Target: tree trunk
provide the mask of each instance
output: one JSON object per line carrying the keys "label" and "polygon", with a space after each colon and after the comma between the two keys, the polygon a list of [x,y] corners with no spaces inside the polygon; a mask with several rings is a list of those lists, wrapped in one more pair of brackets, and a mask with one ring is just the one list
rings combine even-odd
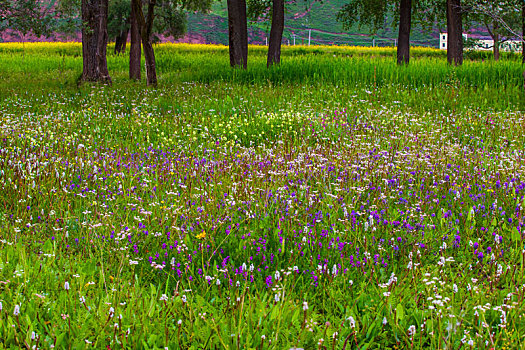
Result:
{"label": "tree trunk", "polygon": [[121,31],[119,35],[116,37],[115,46],[115,54],[118,54],[125,53],[125,50],[127,39],[129,29],[127,27],[126,29]]}
{"label": "tree trunk", "polygon": [[273,0],[272,16],[272,20],[270,33],[270,37],[267,60],[267,68],[274,64],[280,64],[281,46],[284,27],[284,0]]}
{"label": "tree trunk", "polygon": [[500,56],[500,46],[499,33],[497,32],[499,29],[498,23],[495,22],[493,25],[493,50],[494,60],[497,61],[499,60]]}
{"label": "tree trunk", "polygon": [[240,39],[238,31],[238,24],[237,26],[239,16],[238,11],[236,4],[236,0],[227,0],[228,20],[228,35],[229,47],[230,65],[233,67],[242,65],[242,58],[240,44]]}
{"label": "tree trunk", "polygon": [[247,68],[248,54],[248,38],[247,15],[247,9],[246,0],[239,0],[240,23],[242,45],[241,46],[244,65],[243,68],[245,69]]}
{"label": "tree trunk", "polygon": [[99,68],[100,73],[104,80],[108,81],[107,80],[111,81],[108,70],[107,65],[107,51],[108,35],[107,30],[108,8],[108,0],[100,0],[99,26],[99,32],[97,46],[97,57]]}
{"label": "tree trunk", "polygon": [[132,5],[135,11],[135,17],[140,28],[140,33],[144,50],[146,64],[147,86],[157,86],[156,65],[154,52],[151,40],[151,35],[153,26],[154,14],[154,9],[156,4],[156,0],[148,0],[148,9],[147,18],[145,18],[142,11],[141,0],[132,0]]}
{"label": "tree trunk", "polygon": [[154,52],[150,38],[145,38],[143,35],[142,41],[144,52],[146,66],[146,70],[147,86],[157,86],[156,65]]}
{"label": "tree trunk", "polygon": [[120,41],[121,35],[117,35],[115,39],[114,55],[115,54],[119,54],[121,49],[121,43]]}
{"label": "tree trunk", "polygon": [[410,42],[411,20],[411,16],[412,0],[401,0],[400,5],[400,11],[399,28],[398,35],[397,58],[397,64],[408,64],[410,57]]}
{"label": "tree trunk", "polygon": [[247,44],[247,27],[246,4],[246,0],[227,0],[228,14],[229,45],[230,61],[230,66],[235,67],[240,66],[245,69],[247,68],[248,42]]}
{"label": "tree trunk", "polygon": [[123,31],[122,31],[120,39],[121,39],[120,44],[121,42],[121,53],[125,53],[127,41],[128,36],[129,32],[129,27],[125,27],[127,28]]}
{"label": "tree trunk", "polygon": [[115,44],[114,53],[116,54],[120,54],[125,52],[125,50],[127,39],[129,29],[125,29],[120,32],[117,36],[115,40]]}
{"label": "tree trunk", "polygon": [[106,55],[108,38],[107,31],[108,0],[82,0],[81,5],[81,15],[83,24],[82,29],[82,42],[83,64],[82,81],[99,81],[112,83],[108,72]]}
{"label": "tree trunk", "polygon": [[463,46],[462,27],[461,4],[461,0],[447,0],[447,30],[448,34],[447,55],[448,63],[450,64],[461,65],[463,62]]}
{"label": "tree trunk", "polygon": [[129,78],[133,80],[141,80],[141,42],[140,29],[136,18],[134,6],[132,6],[131,9],[130,23],[131,29],[130,47],[129,66]]}

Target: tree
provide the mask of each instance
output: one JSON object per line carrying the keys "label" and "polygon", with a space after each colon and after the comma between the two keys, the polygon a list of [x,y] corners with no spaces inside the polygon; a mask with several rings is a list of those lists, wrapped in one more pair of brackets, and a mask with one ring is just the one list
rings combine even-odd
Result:
{"label": "tree", "polygon": [[228,20],[229,47],[230,63],[231,67],[241,67],[245,69],[247,68],[248,51],[247,28],[246,0],[227,0]]}
{"label": "tree", "polygon": [[137,21],[135,10],[133,6],[131,6],[130,19],[130,32],[131,30],[130,41],[129,70],[129,78],[133,80],[141,80],[141,40],[140,29],[139,25]]}
{"label": "tree", "polygon": [[[141,76],[141,69],[140,65],[141,57],[141,43],[142,39],[139,26],[134,8],[131,4],[131,0],[112,0],[108,17],[108,32],[110,36],[115,38],[115,53],[121,53],[125,51],[128,35],[131,32],[129,71],[129,78],[135,80],[140,80]],[[156,7],[154,17],[158,19],[153,22],[150,37],[152,42],[157,41],[156,34],[159,33],[172,35],[176,39],[184,35],[186,31],[186,14],[180,7],[177,2],[163,0],[158,0],[155,4]],[[144,2],[141,0],[140,5],[144,12]]]}
{"label": "tree", "polygon": [[133,10],[138,24],[146,62],[146,77],[148,86],[157,86],[156,66],[155,57],[151,38],[154,16],[154,9],[156,4],[156,0],[147,0],[147,6],[148,8],[147,17],[144,16],[140,0],[132,0]]}
{"label": "tree", "polygon": [[392,1],[386,0],[350,0],[350,2],[344,5],[337,14],[337,20],[342,23],[344,28],[347,30],[351,28],[354,24],[359,24],[359,27],[369,27],[374,32],[376,31],[384,25],[385,18],[391,9]]}
{"label": "tree", "polygon": [[106,52],[108,37],[107,29],[108,7],[108,0],[81,0],[82,35],[83,70],[81,78],[82,81],[98,81],[111,83],[111,79],[108,73]]}
{"label": "tree", "polygon": [[15,1],[9,0],[0,0],[0,32],[9,29],[16,31],[22,36],[32,33],[37,36],[46,36],[51,34],[56,18],[55,14],[53,10],[56,5],[55,0],[19,0]]}
{"label": "tree", "polygon": [[447,0],[446,7],[447,29],[448,36],[447,51],[447,59],[449,64],[461,65],[463,62],[463,36],[462,15],[461,0]]}
{"label": "tree", "polygon": [[521,0],[509,0],[505,1],[491,0],[466,0],[464,7],[469,13],[473,14],[476,20],[484,24],[487,31],[493,40],[493,45],[494,59],[498,61],[500,54],[500,44],[508,40],[517,38],[523,42],[523,36],[524,14],[525,1]]}
{"label": "tree", "polygon": [[[154,42],[156,39],[156,34],[167,34],[171,35],[176,39],[184,35],[186,31],[186,21],[187,23],[186,13],[172,1],[165,1],[157,0],[155,12],[155,19],[152,32]],[[110,3],[108,18],[108,34],[110,38],[115,38],[115,47],[114,52],[118,54],[124,52],[127,42],[127,38],[132,25],[130,0],[112,0]],[[140,45],[140,38],[138,42]]]}
{"label": "tree", "polygon": [[519,0],[509,0],[505,1],[493,0],[466,0],[464,4],[465,11],[472,14],[475,20],[483,24],[493,41],[493,51],[495,60],[499,60],[500,54],[500,45],[504,42],[513,38],[519,37],[520,27],[522,24],[520,13],[521,7],[523,3]]}
{"label": "tree", "polygon": [[410,57],[410,37],[412,18],[412,0],[401,0],[397,1],[381,0],[352,0],[342,7],[337,16],[337,19],[342,22],[345,29],[349,29],[353,25],[358,22],[360,26],[369,26],[374,32],[382,27],[389,12],[393,12],[395,7],[398,12],[398,30],[397,61],[398,64],[408,64]]}
{"label": "tree", "polygon": [[270,33],[268,53],[267,60],[267,67],[280,63],[281,49],[281,45],[284,27],[284,0],[273,0],[272,15],[272,20]]}
{"label": "tree", "polygon": [[268,45],[267,64],[268,68],[275,64],[280,64],[281,48],[285,19],[285,5],[286,0],[247,0],[247,15],[250,20],[263,21],[268,21],[270,16],[271,18],[270,36]]}
{"label": "tree", "polygon": [[412,0],[400,0],[399,21],[398,39],[397,54],[397,64],[408,64],[410,57],[410,40],[411,22]]}
{"label": "tree", "polygon": [[[108,72],[106,56],[108,0],[81,0],[79,10],[77,0],[20,0],[14,1],[6,0],[2,0],[0,11],[0,29],[10,28],[18,31],[23,35],[31,32],[37,36],[50,34],[54,30],[69,28],[77,17],[80,9],[82,23],[82,40],[83,68],[81,81],[97,81],[112,82]],[[69,21],[65,26],[59,21],[64,18]]]}
{"label": "tree", "polygon": [[7,28],[7,21],[9,17],[9,11],[8,11],[10,3],[6,0],[0,0],[0,32],[1,32]]}
{"label": "tree", "polygon": [[282,37],[283,37],[285,18],[285,0],[248,0],[247,5],[247,15],[250,20],[263,21],[268,21],[271,16],[271,20],[270,35],[268,44],[267,63],[268,68],[275,64],[280,64]]}
{"label": "tree", "polygon": [[108,36],[115,39],[114,53],[119,54],[124,52],[126,47],[127,39],[130,28],[130,10],[131,8],[129,0],[112,0],[109,5],[108,22]]}
{"label": "tree", "polygon": [[[208,11],[211,6],[211,0],[135,0],[131,0],[133,16],[136,20],[137,25],[143,47],[146,64],[146,77],[148,86],[157,86],[157,81],[155,56],[153,48],[154,32],[162,33],[167,32],[176,38],[180,36],[185,32],[186,24],[185,10],[196,11]],[[154,22],[155,17],[160,17],[160,21]],[[146,15],[143,9],[143,4],[147,9]],[[132,39],[131,45],[133,50],[135,45]],[[158,13],[154,13],[157,6],[159,9]],[[130,66],[130,77],[131,75],[131,64]]]}

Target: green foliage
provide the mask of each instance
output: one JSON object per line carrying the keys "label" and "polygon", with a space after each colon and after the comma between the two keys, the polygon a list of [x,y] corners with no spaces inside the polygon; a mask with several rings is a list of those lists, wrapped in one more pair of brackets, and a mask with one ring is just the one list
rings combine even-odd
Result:
{"label": "green foliage", "polygon": [[[352,0],[341,7],[337,14],[337,20],[343,24],[344,28],[348,30],[356,26],[368,28],[371,33],[376,33],[383,30],[388,26],[397,27],[399,22],[399,1],[385,0],[378,1],[368,0]],[[439,0],[413,0],[411,17],[412,19],[412,28],[417,28],[416,30],[430,35],[445,24],[445,9],[444,2]],[[397,28],[393,31],[397,33]]]}
{"label": "green foliage", "polygon": [[[176,1],[157,1],[157,5],[155,11],[155,17],[158,19],[154,22],[153,29],[154,37],[153,42],[159,41],[158,35],[170,35],[177,39],[181,37],[186,33],[187,15],[181,4]],[[129,0],[116,0],[110,2],[108,18],[108,33],[111,38],[118,36],[123,31],[127,31],[130,26],[129,20],[131,8]],[[144,5],[144,12],[147,12],[146,5]]]}
{"label": "green foliage", "polygon": [[130,0],[113,0],[109,2],[108,17],[108,35],[110,38],[114,38],[124,31],[128,30],[130,26],[129,20],[131,11]]}
{"label": "green foliage", "polygon": [[462,4],[468,14],[477,22],[484,26],[487,31],[493,38],[497,36],[499,41],[514,38],[521,33],[522,27],[521,8],[523,1],[519,0],[500,1],[494,0],[485,1],[477,0],[465,0]]}
{"label": "green foliage", "polygon": [[161,34],[167,34],[172,36],[176,39],[180,38],[186,33],[187,29],[187,15],[185,10],[181,6],[169,1],[162,1],[156,11],[156,16],[160,19],[155,22],[155,32]]}
{"label": "green foliage", "polygon": [[15,1],[5,0],[0,2],[0,32],[6,29],[10,29],[18,32],[24,36],[30,32],[37,36],[45,36],[50,34],[53,29],[52,24],[54,20],[53,16],[54,14],[52,10],[55,5],[55,0],[49,0],[42,1],[32,0],[19,0]]}
{"label": "green foliage", "polygon": [[342,22],[344,27],[348,29],[357,23],[361,26],[369,26],[375,31],[384,26],[384,22],[388,12],[393,10],[391,3],[387,0],[352,0],[342,7],[337,16],[338,21]]}

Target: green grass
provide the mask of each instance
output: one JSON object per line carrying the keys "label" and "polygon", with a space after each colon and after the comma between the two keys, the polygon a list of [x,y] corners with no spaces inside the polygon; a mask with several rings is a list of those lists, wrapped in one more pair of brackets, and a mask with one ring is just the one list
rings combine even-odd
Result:
{"label": "green grass", "polygon": [[126,57],[109,56],[112,86],[76,84],[82,64],[79,44],[0,44],[0,348],[166,348],[337,349],[408,348],[522,348],[525,342],[523,213],[525,124],[522,68],[517,57],[510,56],[499,62],[468,60],[463,67],[449,67],[441,51],[416,49],[409,67],[396,67],[393,50],[337,47],[284,48],[282,65],[266,71],[264,48],[251,47],[249,70],[230,70],[225,46],[164,45],[156,47],[160,88],[152,89],[127,80]]}

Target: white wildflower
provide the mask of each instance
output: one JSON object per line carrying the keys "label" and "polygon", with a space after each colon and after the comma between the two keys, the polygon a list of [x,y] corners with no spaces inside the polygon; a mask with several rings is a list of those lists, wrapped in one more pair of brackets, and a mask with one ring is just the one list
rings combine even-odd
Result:
{"label": "white wildflower", "polygon": [[408,334],[410,338],[411,336],[411,338],[415,335],[416,329],[414,325],[411,325],[408,329]]}

